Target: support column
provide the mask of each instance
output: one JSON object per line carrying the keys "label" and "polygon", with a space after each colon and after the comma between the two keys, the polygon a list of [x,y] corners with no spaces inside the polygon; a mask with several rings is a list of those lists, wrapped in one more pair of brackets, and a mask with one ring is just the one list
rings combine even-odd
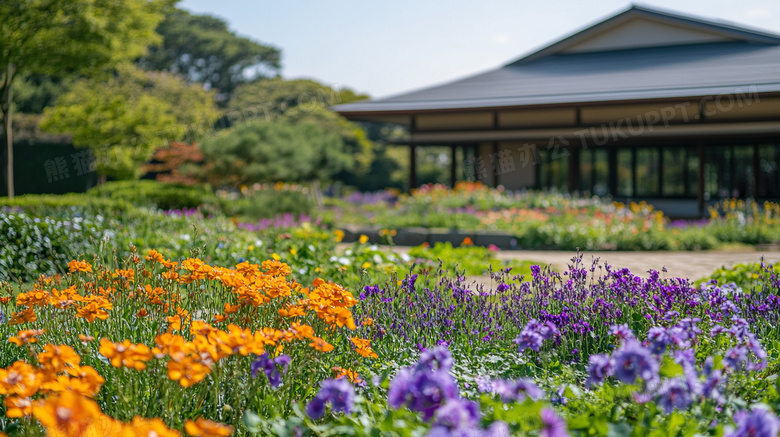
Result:
{"label": "support column", "polygon": [[493,154],[492,158],[493,164],[492,175],[493,187],[497,187],[500,183],[500,179],[499,177],[500,173],[499,160],[499,142],[492,142],[492,154]]}
{"label": "support column", "polygon": [[568,188],[570,193],[577,191],[579,191],[579,181],[580,159],[580,147],[572,147],[570,150],[571,156],[569,162],[569,173]]}
{"label": "support column", "polygon": [[453,145],[451,147],[451,156],[450,177],[451,187],[454,188],[456,184],[457,180],[457,146]]}
{"label": "support column", "polygon": [[409,145],[410,154],[410,158],[409,179],[409,190],[416,188],[417,181],[416,178],[416,145]]}

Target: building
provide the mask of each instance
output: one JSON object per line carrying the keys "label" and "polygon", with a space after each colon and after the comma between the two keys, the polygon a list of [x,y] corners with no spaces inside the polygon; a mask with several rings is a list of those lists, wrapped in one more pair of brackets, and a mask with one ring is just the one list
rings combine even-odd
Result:
{"label": "building", "polygon": [[416,149],[430,145],[451,146],[453,155],[452,177],[472,177],[511,189],[536,188],[608,195],[620,200],[646,200],[678,217],[702,215],[707,204],[726,198],[780,199],[780,35],[634,5],[625,11],[497,69],[448,83],[392,97],[335,106],[334,110],[352,120],[398,123],[408,128],[408,137],[401,143],[411,150],[411,186],[415,185]]}

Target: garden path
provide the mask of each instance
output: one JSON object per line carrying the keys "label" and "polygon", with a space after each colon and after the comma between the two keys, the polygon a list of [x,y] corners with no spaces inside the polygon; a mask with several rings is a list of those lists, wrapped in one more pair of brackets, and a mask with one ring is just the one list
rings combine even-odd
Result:
{"label": "garden path", "polygon": [[[721,251],[644,251],[630,252],[608,251],[583,251],[583,262],[589,266],[593,258],[599,258],[602,263],[606,262],[617,268],[628,268],[632,273],[642,276],[646,276],[648,270],[653,269],[660,271],[666,266],[665,277],[683,277],[693,279],[699,279],[709,275],[717,269],[723,266],[730,267],[738,263],[759,262],[763,254],[765,263],[780,263],[780,251],[761,251],[755,250]],[[563,270],[570,261],[574,254],[566,251],[502,251],[497,253],[498,258],[505,259],[531,260],[551,265],[559,270]]]}

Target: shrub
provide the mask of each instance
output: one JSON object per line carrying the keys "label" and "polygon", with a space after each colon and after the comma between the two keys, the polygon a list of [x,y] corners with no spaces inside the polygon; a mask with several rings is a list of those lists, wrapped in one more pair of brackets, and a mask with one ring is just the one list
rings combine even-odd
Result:
{"label": "shrub", "polygon": [[100,240],[100,236],[93,225],[83,219],[59,220],[48,218],[41,219],[22,214],[12,214],[0,212],[0,280],[33,280],[43,274],[50,275],[61,273],[69,260],[88,252],[92,243],[90,239]]}
{"label": "shrub", "polygon": [[215,205],[219,202],[208,186],[189,186],[166,184],[149,180],[142,180],[138,181],[119,181],[111,182],[95,187],[88,191],[89,196],[126,201],[135,205],[144,206],[154,206],[163,210],[172,210],[194,208],[203,205]]}

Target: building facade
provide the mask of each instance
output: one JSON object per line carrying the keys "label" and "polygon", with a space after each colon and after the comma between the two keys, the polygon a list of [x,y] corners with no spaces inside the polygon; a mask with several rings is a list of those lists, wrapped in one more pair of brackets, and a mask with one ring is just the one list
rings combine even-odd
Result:
{"label": "building facade", "polygon": [[451,146],[453,160],[452,178],[476,179],[511,189],[555,189],[588,194],[609,195],[618,200],[645,200],[677,216],[700,216],[709,204],[724,198],[780,199],[780,35],[649,8],[636,6],[493,71],[394,97],[336,106],[332,109],[353,120],[389,122],[406,126],[410,135],[400,143],[410,149],[410,186],[415,186],[416,149],[427,146]]}

